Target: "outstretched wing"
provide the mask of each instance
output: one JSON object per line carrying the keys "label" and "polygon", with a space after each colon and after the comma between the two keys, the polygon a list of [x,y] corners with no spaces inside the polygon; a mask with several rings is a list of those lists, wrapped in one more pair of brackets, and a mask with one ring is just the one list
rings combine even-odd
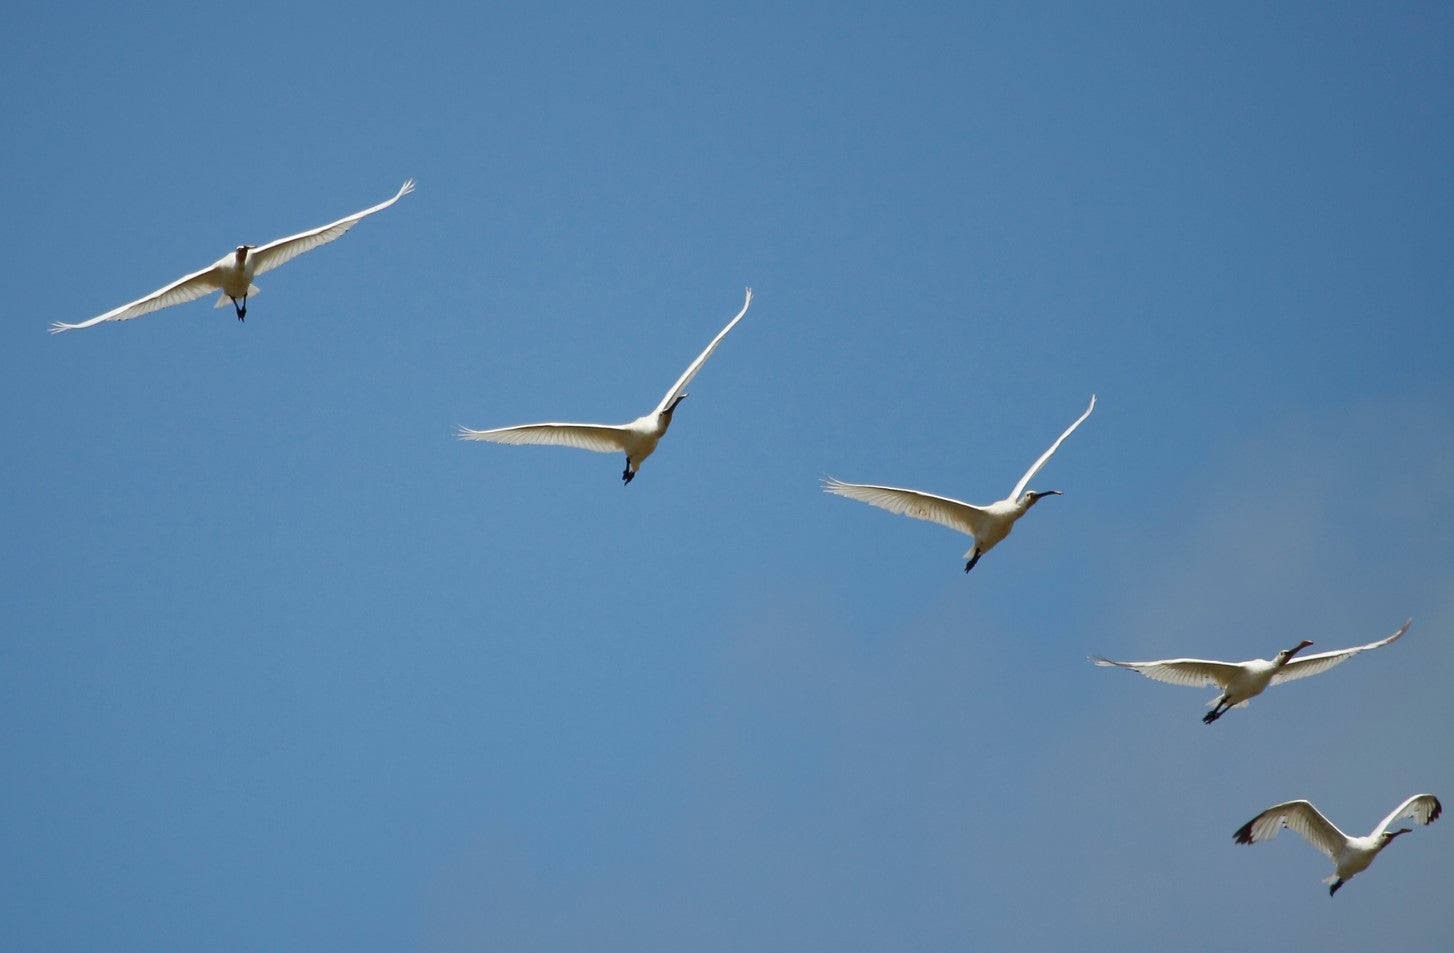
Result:
{"label": "outstretched wing", "polygon": [[56,322],[50,328],[51,333],[89,327],[103,322],[128,320],[141,315],[193,300],[221,287],[219,262],[188,275],[144,297],[81,323],[71,324]]}
{"label": "outstretched wing", "polygon": [[290,260],[300,254],[337,239],[363,218],[389,207],[414,189],[414,179],[407,179],[396,195],[388,200],[329,224],[287,237],[278,239],[253,249],[250,256],[254,264],[254,275],[260,275]]}
{"label": "outstretched wing", "polygon": [[556,445],[606,453],[625,451],[625,428],[609,425],[570,423],[538,423],[486,430],[477,430],[461,427],[458,433],[460,439],[474,440],[516,445]]}
{"label": "outstretched wing", "polygon": [[1421,794],[1410,797],[1386,816],[1371,834],[1375,837],[1387,830],[1394,822],[1404,818],[1410,818],[1422,825],[1427,825],[1438,819],[1443,809],[1437,798],[1431,794]]}
{"label": "outstretched wing", "polygon": [[747,312],[752,298],[752,288],[746,288],[746,300],[741,310],[712,340],[685,371],[656,407],[655,413],[662,413],[675,402],[723,338]]}
{"label": "outstretched wing", "polygon": [[1249,821],[1234,834],[1234,839],[1237,843],[1248,844],[1272,839],[1284,825],[1303,836],[1307,841],[1331,859],[1336,860],[1337,852],[1348,842],[1348,837],[1329,821],[1307,800],[1294,800],[1277,805],[1266,810]]}
{"label": "outstretched wing", "polygon": [[937,523],[971,536],[977,536],[983,532],[987,517],[981,508],[959,501],[915,490],[876,485],[846,483],[830,477],[823,480],[823,488],[827,492],[870,504],[896,514]]}
{"label": "outstretched wing", "polygon": [[1039,458],[1026,472],[1015,486],[1008,499],[1018,501],[1030,481],[1053,455],[1065,439],[1092,413],[1096,402],[1094,394],[1087,408],[1083,414],[1062,433],[1058,439]]}
{"label": "outstretched wing", "polygon": [[1219,661],[1186,658],[1139,662],[1114,661],[1101,657],[1092,657],[1092,661],[1099,666],[1115,666],[1135,671],[1149,678],[1171,684],[1198,687],[1211,684],[1223,689],[1242,670],[1238,664]]}
{"label": "outstretched wing", "polygon": [[1362,652],[1389,644],[1403,635],[1410,626],[1412,620],[1408,619],[1398,631],[1383,639],[1363,645],[1340,650],[1336,650],[1293,659],[1280,668],[1269,683],[1273,685],[1321,673]]}

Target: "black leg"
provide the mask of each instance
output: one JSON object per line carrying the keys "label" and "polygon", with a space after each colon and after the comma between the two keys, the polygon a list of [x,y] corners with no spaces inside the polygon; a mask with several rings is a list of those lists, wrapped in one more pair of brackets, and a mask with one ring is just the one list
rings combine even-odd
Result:
{"label": "black leg", "polygon": [[628,485],[632,480],[634,476],[634,472],[631,467],[631,461],[628,455],[626,463],[626,468],[623,472],[622,476],[623,480],[623,485]]}
{"label": "black leg", "polygon": [[980,559],[982,553],[976,548],[972,553],[972,558],[967,563],[964,570],[966,574],[971,571]]}
{"label": "black leg", "polygon": [[1329,891],[1330,897],[1336,894],[1336,892],[1340,889],[1344,882],[1341,878],[1340,878],[1331,885]]}

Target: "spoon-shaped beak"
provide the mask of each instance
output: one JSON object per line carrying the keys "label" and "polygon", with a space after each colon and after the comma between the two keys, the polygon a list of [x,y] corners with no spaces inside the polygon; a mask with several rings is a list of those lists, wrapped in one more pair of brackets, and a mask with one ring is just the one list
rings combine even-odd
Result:
{"label": "spoon-shaped beak", "polygon": [[1301,650],[1314,644],[1311,640],[1302,640],[1298,645],[1288,650],[1289,658],[1293,655],[1301,651]]}

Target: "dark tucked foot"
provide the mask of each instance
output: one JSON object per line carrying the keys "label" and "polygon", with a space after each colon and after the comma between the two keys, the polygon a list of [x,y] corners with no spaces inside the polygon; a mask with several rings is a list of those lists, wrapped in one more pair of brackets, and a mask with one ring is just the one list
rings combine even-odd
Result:
{"label": "dark tucked foot", "polygon": [[623,485],[629,484],[634,477],[634,472],[628,469],[622,473]]}
{"label": "dark tucked foot", "polygon": [[1214,709],[1203,716],[1202,720],[1204,724],[1211,724],[1221,716],[1222,712]]}
{"label": "dark tucked foot", "polygon": [[1344,882],[1341,878],[1332,884],[1329,891],[1330,897],[1336,894],[1336,892],[1340,889]]}
{"label": "dark tucked foot", "polygon": [[966,573],[970,572],[978,562],[982,554],[975,552],[971,559],[966,564],[964,572]]}

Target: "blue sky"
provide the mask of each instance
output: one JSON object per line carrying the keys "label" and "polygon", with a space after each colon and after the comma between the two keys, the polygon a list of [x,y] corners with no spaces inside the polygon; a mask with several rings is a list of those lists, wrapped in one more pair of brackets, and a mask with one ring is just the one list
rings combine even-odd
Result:
{"label": "blue sky", "polygon": [[[1448,820],[1403,839],[1332,902],[1319,882],[1330,865],[1294,835],[1239,848],[1230,835],[1264,806],[1304,796],[1360,834],[1413,792],[1454,798],[1454,567],[1447,491],[1453,483],[1454,13],[1444,4],[740,5],[730,10],[681,4],[392,7],[367,3],[73,11],[32,3],[0,17],[7,296],[0,348],[3,437],[0,932],[12,950],[581,950],[1224,949],[1229,931],[1269,948],[1447,950]],[[249,244],[312,227],[383,200],[411,175],[419,189],[336,242],[263,277],[244,324],[205,301],[53,338],[50,322],[86,320]],[[1264,658],[1306,636],[1331,649],[1386,635],[1413,616],[1401,642],[1200,725],[1209,690],[1190,691],[1090,666],[1086,656]],[[966,578],[963,536],[821,493],[822,476],[916,487],[980,503],[1000,498],[1095,392],[1099,406],[1035,482],[1057,490]],[[698,377],[660,449],[623,490],[620,459],[564,449],[460,443],[453,431],[559,418],[624,422],[646,411],[738,307],[747,284],[756,300]]]}

